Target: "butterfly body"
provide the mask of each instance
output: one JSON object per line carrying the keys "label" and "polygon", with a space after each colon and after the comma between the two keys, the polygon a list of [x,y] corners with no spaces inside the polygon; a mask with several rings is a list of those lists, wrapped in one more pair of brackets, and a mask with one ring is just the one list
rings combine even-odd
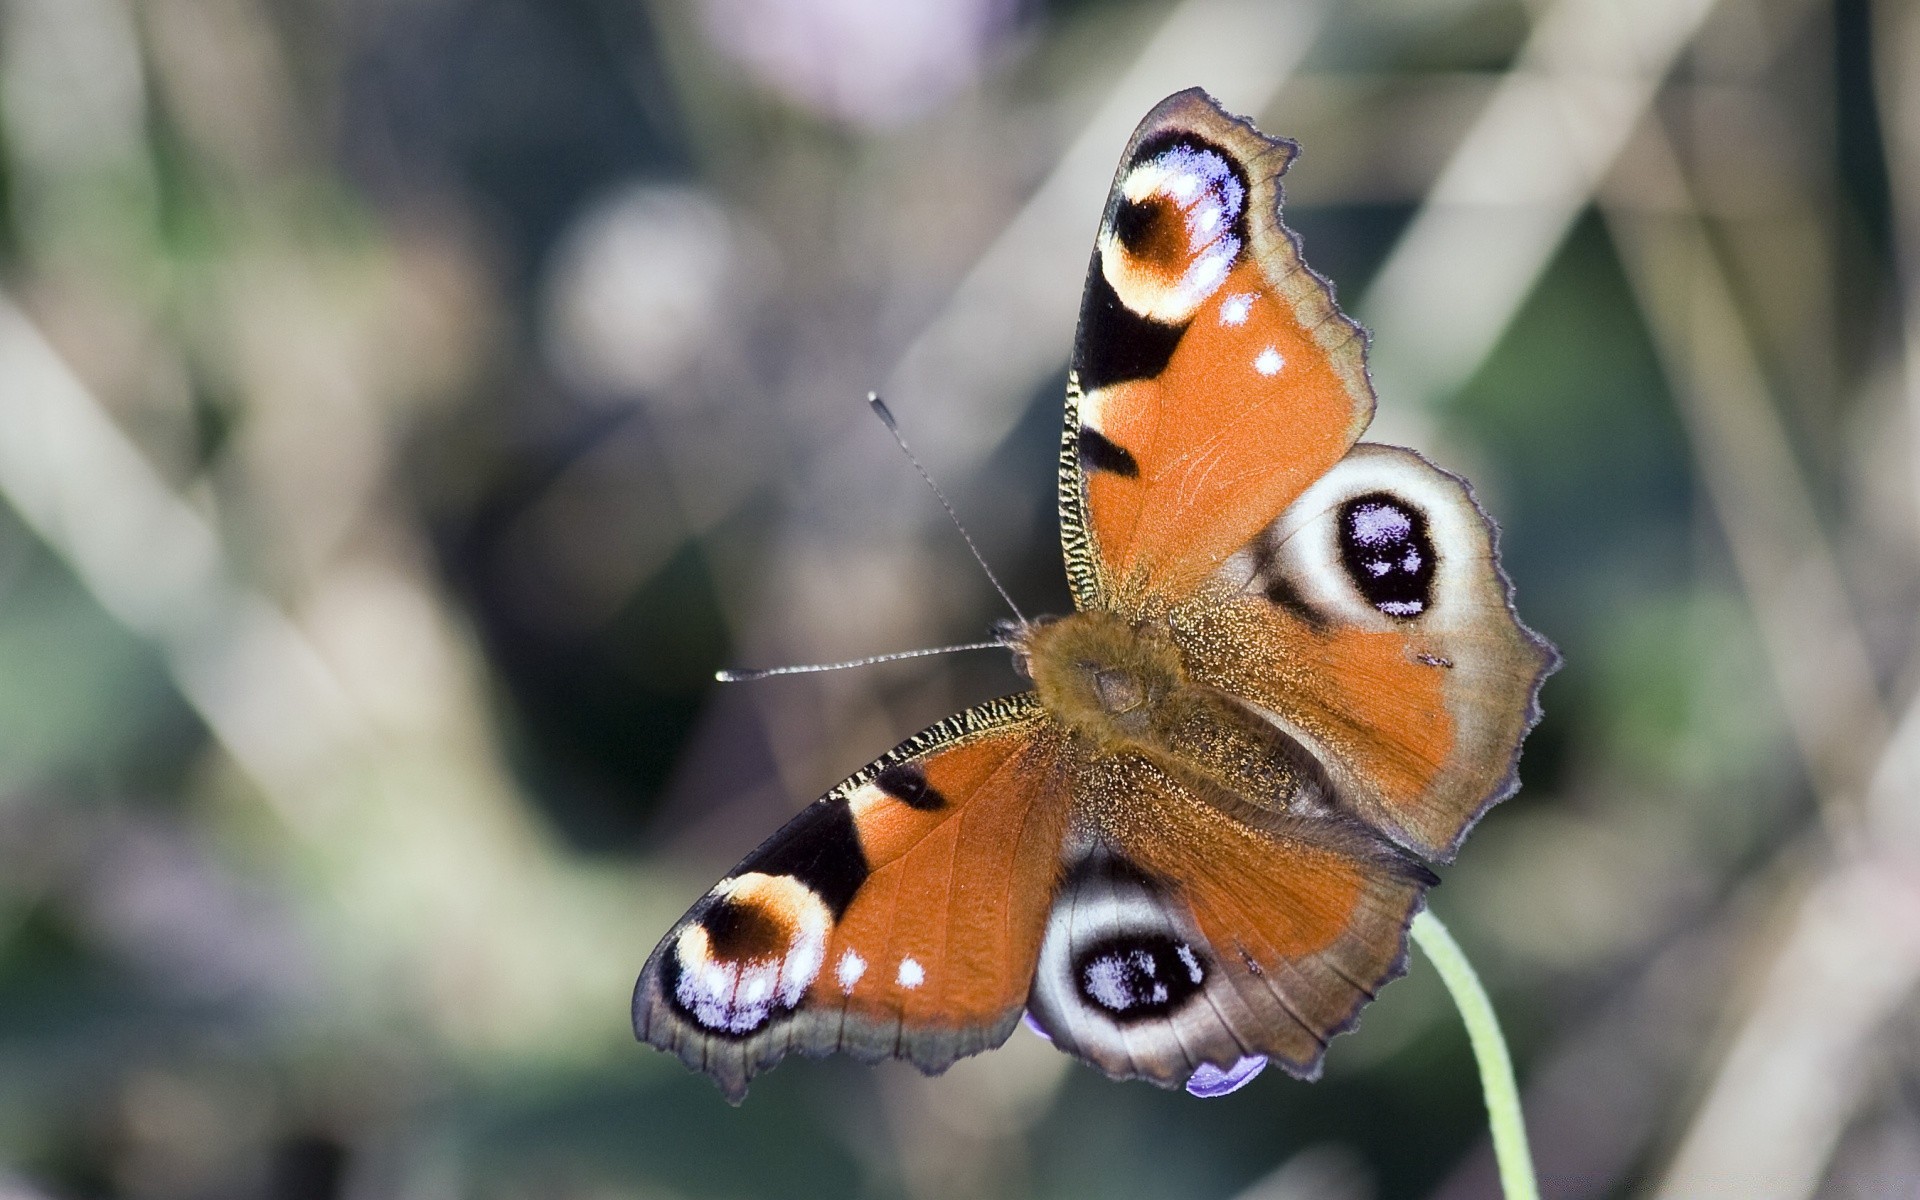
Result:
{"label": "butterfly body", "polygon": [[1164,630],[1151,625],[1128,622],[1112,613],[1093,610],[1039,623],[1019,631],[1012,647],[1044,707],[1061,724],[1104,750],[1150,741],[1162,730],[1170,710],[1190,693],[1181,657]]}
{"label": "butterfly body", "polygon": [[1056,1045],[1114,1076],[1177,1086],[1269,1058],[1302,1077],[1317,1073],[1326,1045],[1404,965],[1406,928],[1436,878],[1424,861],[1447,862],[1474,821],[1516,787],[1515,762],[1555,652],[1515,617],[1489,522],[1463,482],[1410,451],[1356,443],[1374,410],[1361,333],[1339,310],[1281,222],[1278,177],[1295,152],[1191,91],[1170,97],[1145,118],[1123,157],[1096,240],[1070,373],[1060,471],[1063,546],[1076,612],[1003,631],[1033,690],[971,708],[919,734],[836,786],[755,851],[681,919],[644,966],[633,1000],[636,1034],[710,1075],[737,1101],[752,1076],[790,1052],[905,1058],[929,1072],[1005,1040],[1026,1010]]}
{"label": "butterfly body", "polygon": [[1090,611],[1032,625],[1018,634],[1012,647],[1046,713],[1071,736],[1082,755],[1136,755],[1206,791],[1277,811],[1325,802],[1326,795],[1310,759],[1269,722],[1190,678],[1179,644],[1164,621],[1130,621],[1108,612]]}

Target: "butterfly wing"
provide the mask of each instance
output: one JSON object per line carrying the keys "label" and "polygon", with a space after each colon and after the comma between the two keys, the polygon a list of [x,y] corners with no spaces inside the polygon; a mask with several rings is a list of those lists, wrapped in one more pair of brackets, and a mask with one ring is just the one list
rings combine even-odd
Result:
{"label": "butterfly wing", "polygon": [[636,987],[633,1012],[636,1036],[710,1075],[733,1102],[743,1098],[750,1078],[792,1051],[817,1055],[843,1050],[868,1061],[903,1056],[929,1072],[1005,1041],[1024,1006],[1056,880],[1070,805],[1061,734],[1032,698],[1023,694],[969,710],[923,732],[831,790],[750,855],[675,925],[649,958]]}
{"label": "butterfly wing", "polygon": [[1495,528],[1461,480],[1407,449],[1363,444],[1300,496],[1228,563],[1205,592],[1171,620],[1194,679],[1246,701],[1305,747],[1326,770],[1341,801],[1396,841],[1430,859],[1448,861],[1478,816],[1515,789],[1520,742],[1538,718],[1537,692],[1559,659],[1552,646],[1521,623],[1512,607],[1510,585],[1497,560]]}
{"label": "butterfly wing", "polygon": [[1151,607],[1156,597],[1186,595],[1348,450],[1371,419],[1374,403],[1364,364],[1364,334],[1336,308],[1330,286],[1303,264],[1296,239],[1280,220],[1280,176],[1298,148],[1292,142],[1266,137],[1195,89],[1169,97],[1144,118],[1123,156],[1098,234],[1073,351],[1061,469],[1062,538],[1077,606],[1135,613]]}
{"label": "butterfly wing", "polygon": [[1329,814],[1288,816],[1230,809],[1141,757],[1121,755],[1095,759],[1077,776],[1076,805],[1092,832],[1081,845],[1048,922],[1030,1003],[1034,1017],[1059,1046],[1118,1078],[1145,1078],[1169,1087],[1185,1084],[1204,1065],[1227,1069],[1243,1058],[1264,1054],[1303,1078],[1317,1075],[1327,1041],[1353,1023],[1360,1008],[1405,967],[1406,928],[1434,877],[1354,823]]}

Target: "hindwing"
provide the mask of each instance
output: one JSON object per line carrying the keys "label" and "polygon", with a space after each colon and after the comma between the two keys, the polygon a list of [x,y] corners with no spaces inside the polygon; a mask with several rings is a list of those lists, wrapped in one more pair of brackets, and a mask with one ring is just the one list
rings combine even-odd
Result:
{"label": "hindwing", "polygon": [[1432,860],[1449,861],[1475,820],[1516,788],[1520,743],[1537,720],[1539,687],[1559,662],[1554,647],[1519,621],[1497,556],[1496,531],[1464,482],[1406,449],[1362,444],[1278,516],[1218,573],[1213,587],[1175,613],[1172,624],[1194,678],[1238,697],[1303,745],[1326,770],[1341,801],[1394,840]]}

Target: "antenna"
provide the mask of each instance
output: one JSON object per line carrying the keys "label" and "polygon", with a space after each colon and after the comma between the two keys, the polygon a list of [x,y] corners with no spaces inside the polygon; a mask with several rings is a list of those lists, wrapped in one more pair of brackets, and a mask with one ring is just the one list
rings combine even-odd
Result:
{"label": "antenna", "polygon": [[1028,621],[983,557],[952,506],[926,469],[910,449],[888,407],[876,392],[868,392],[868,404],[886,426],[896,442],[932,491],[962,537],[973,556],[996,590],[1024,627]]}
{"label": "antenna", "polygon": [[892,414],[877,393],[869,392],[867,401],[938,500],[990,582],[1015,615],[1019,624],[1009,628],[1004,621],[994,623],[1003,636],[987,641],[887,653],[841,662],[739,670],[723,669],[715,672],[715,679],[722,683],[751,681],[777,676],[833,671],[955,652],[1006,648],[1019,628],[1028,625],[1027,619],[988,565],[944,494],[907,444]]}
{"label": "antenna", "polygon": [[776,676],[831,671],[858,667],[893,661],[930,656],[952,652],[1002,648],[1006,643],[997,640],[991,641],[887,653],[854,660],[825,664],[784,666],[772,668],[715,671],[715,679],[720,682],[743,682]]}

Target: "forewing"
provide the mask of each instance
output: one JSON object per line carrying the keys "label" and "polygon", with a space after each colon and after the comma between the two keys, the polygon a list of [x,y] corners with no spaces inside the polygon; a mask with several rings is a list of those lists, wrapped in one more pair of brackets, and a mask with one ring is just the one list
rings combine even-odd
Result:
{"label": "forewing", "polygon": [[1371,419],[1374,401],[1364,366],[1364,335],[1336,307],[1329,284],[1304,266],[1295,236],[1281,223],[1279,177],[1298,148],[1228,115],[1198,89],[1171,96],[1145,117],[1123,156],[1098,233],[1073,352],[1061,470],[1063,536],[1071,585],[1079,607],[1137,612],[1188,594],[1275,514],[1345,454]]}
{"label": "forewing", "polygon": [[1537,692],[1559,659],[1551,645],[1518,621],[1497,555],[1496,530],[1463,481],[1406,449],[1363,444],[1272,521],[1215,579],[1219,587],[1176,614],[1173,623],[1193,677],[1249,703],[1305,746],[1326,769],[1342,802],[1401,844],[1432,860],[1449,861],[1474,821],[1516,788],[1520,744],[1538,717]]}
{"label": "forewing", "polygon": [[1093,763],[1075,785],[1090,829],[1051,913],[1029,1004],[1034,1017],[1059,1046],[1118,1078],[1145,1078],[1166,1087],[1185,1085],[1204,1064],[1227,1070],[1246,1057],[1267,1056],[1303,1078],[1317,1075],[1328,1040],[1354,1023],[1361,1007],[1404,969],[1406,930],[1433,876],[1360,828],[1334,819],[1289,818],[1266,812],[1237,816],[1142,758],[1115,756]]}
{"label": "forewing", "polygon": [[748,857],[676,924],[650,957],[635,988],[634,1021],[637,1036],[710,1075],[735,1103],[743,1098],[750,1078],[792,1051],[818,1056],[841,1049],[865,1060],[902,1057],[931,1072],[1006,1040],[1024,1005],[1057,875],[1069,806],[1059,730],[1025,694],[971,709],[911,739],[829,792]]}

